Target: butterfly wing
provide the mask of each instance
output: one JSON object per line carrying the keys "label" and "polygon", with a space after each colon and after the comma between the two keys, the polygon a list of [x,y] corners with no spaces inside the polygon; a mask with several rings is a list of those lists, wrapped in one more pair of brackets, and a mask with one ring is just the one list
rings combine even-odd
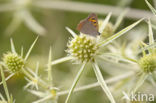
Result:
{"label": "butterfly wing", "polygon": [[98,28],[98,23],[96,14],[93,14],[93,13],[89,15],[89,17],[81,21],[80,22],[77,27],[77,31],[78,30],[83,33],[85,34],[89,34],[90,35],[95,36],[99,35]]}
{"label": "butterfly wing", "polygon": [[91,22],[89,22],[85,21],[84,23],[83,21],[83,26],[81,27],[80,32],[85,33],[83,34],[88,34],[92,36],[96,36],[100,34],[99,33],[95,27],[93,26]]}
{"label": "butterfly wing", "polygon": [[97,32],[99,28],[98,25],[98,18],[96,14],[92,13],[88,16],[87,20],[90,22],[91,22],[91,24],[96,28]]}

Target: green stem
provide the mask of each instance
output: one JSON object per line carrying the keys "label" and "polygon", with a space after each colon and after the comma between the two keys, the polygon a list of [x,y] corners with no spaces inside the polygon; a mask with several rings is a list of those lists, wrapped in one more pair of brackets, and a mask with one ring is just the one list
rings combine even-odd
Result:
{"label": "green stem", "polygon": [[1,71],[1,74],[3,85],[5,91],[6,97],[7,95],[7,100],[10,101],[11,100],[9,94],[9,93],[5,79],[4,73],[2,67],[0,67]]}
{"label": "green stem", "polygon": [[51,60],[52,56],[52,52],[50,47],[49,53],[48,66],[48,80],[51,86],[52,85],[53,85],[52,70],[52,68],[51,64],[52,58]]}
{"label": "green stem", "polygon": [[73,91],[77,84],[84,70],[84,68],[86,64],[87,63],[84,63],[76,76],[70,90],[69,91],[68,95],[66,99],[65,103],[69,103],[68,102],[71,96]]}
{"label": "green stem", "polygon": [[110,99],[111,103],[116,103],[107,85],[105,81],[99,68],[97,64],[98,63],[93,63],[94,72],[95,72],[97,79],[102,88],[108,97]]}

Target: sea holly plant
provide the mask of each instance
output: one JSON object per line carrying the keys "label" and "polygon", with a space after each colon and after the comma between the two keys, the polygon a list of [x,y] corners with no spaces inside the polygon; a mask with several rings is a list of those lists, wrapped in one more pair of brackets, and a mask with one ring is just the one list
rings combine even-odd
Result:
{"label": "sea holly plant", "polygon": [[[43,99],[34,102],[34,103],[38,103],[42,101],[43,101],[44,97],[49,96],[53,99],[51,100],[57,101],[57,97],[56,92],[58,89],[54,87],[52,81],[51,64],[51,49],[49,53],[48,67],[47,72],[48,70],[48,82],[45,82],[46,80],[40,78],[39,74],[38,73],[39,67],[39,63],[37,63],[35,72],[30,68],[26,65],[27,60],[32,50],[38,39],[38,37],[37,37],[32,44],[29,49],[25,56],[23,56],[23,49],[21,49],[21,53],[20,55],[16,52],[14,44],[12,38],[11,41],[11,52],[6,53],[3,57],[3,61],[2,61],[0,66],[4,69],[10,72],[11,74],[6,79],[2,80],[1,84],[4,84],[4,80],[6,81],[16,74],[21,73],[23,73],[25,78],[26,79],[28,83],[25,85],[24,89],[26,89],[30,92],[37,95],[38,96]],[[45,92],[41,93],[39,90],[39,89]],[[35,89],[35,90],[32,89],[36,88]],[[8,103],[10,103],[9,101]],[[36,90],[38,91],[35,91]]]}
{"label": "sea holly plant", "polygon": [[[11,78],[13,76],[18,73],[22,73],[26,76],[24,77],[28,79],[27,80],[29,79],[31,83],[29,83],[30,86],[30,84],[36,87],[37,88],[38,86],[36,85],[39,85],[44,88],[48,88],[48,85],[40,79],[37,75],[37,74],[34,75],[33,73],[26,65],[27,60],[34,46],[38,39],[38,37],[37,37],[32,44],[29,49],[25,56],[23,56],[23,49],[21,49],[21,53],[20,55],[16,52],[14,44],[12,38],[11,41],[11,52],[7,52],[5,55],[4,53],[3,60],[1,63],[2,68],[3,68],[11,73],[10,74],[6,79],[7,80]],[[2,85],[2,82],[1,83]]]}
{"label": "sea holly plant", "polygon": [[[39,89],[40,85],[38,88],[38,85],[35,85],[36,89],[35,91],[34,88],[28,88],[29,86],[33,86],[33,84],[34,84],[31,80],[27,79],[28,83],[25,87],[25,89],[31,93],[37,96],[38,97],[40,98],[32,103],[52,102],[57,103],[58,95],[58,90],[59,90],[58,88],[54,86],[52,72],[52,68],[51,64],[52,58],[52,51],[50,47],[48,61],[47,66],[47,70],[46,68],[47,73],[47,77],[46,80],[42,81],[43,82],[47,81],[46,82],[46,86],[47,84],[48,88],[45,88]],[[35,76],[33,77],[39,78],[38,74],[38,70],[39,66],[37,63],[36,72],[33,72],[30,68],[29,71]]]}
{"label": "sea holly plant", "polygon": [[[156,48],[154,47],[147,49],[148,52],[145,52],[145,50],[142,51],[143,56],[139,59],[137,63],[138,63],[140,68],[142,72],[142,77],[141,75],[140,79],[136,85],[135,90],[134,88],[134,92],[137,91],[138,88],[144,83],[145,79],[149,76],[154,77],[156,68]],[[147,48],[146,47],[146,46],[153,45],[155,41],[154,42],[154,37],[151,24],[150,20],[148,20],[148,26],[149,34],[148,32],[149,38],[149,44],[142,43],[143,47]],[[152,79],[154,78],[150,78]],[[151,80],[153,81],[155,80]]]}
{"label": "sea holly plant", "polygon": [[[67,44],[68,49],[66,50],[68,54],[68,56],[57,60],[55,60],[51,62],[51,65],[54,65],[71,60],[71,61],[81,65],[81,67],[75,78],[67,96],[65,103],[68,103],[71,96],[73,92],[73,91],[77,84],[82,74],[85,69],[85,67],[87,63],[91,63],[98,81],[98,82],[107,96],[111,102],[111,103],[115,103],[114,96],[113,98],[112,94],[109,89],[105,81],[98,65],[97,60],[99,59],[100,55],[104,54],[104,52],[100,52],[100,49],[105,48],[106,48],[106,46],[114,40],[118,38],[133,28],[143,20],[144,19],[141,19],[120,31],[113,35],[102,41],[97,37],[95,38],[88,35],[86,35],[82,33],[79,34],[81,35],[78,35],[73,31],[67,27],[66,28],[71,34],[73,36],[69,39],[68,46]],[[100,34],[103,31],[111,16],[111,13],[109,13],[105,20],[103,22],[99,29]]]}
{"label": "sea holly plant", "polygon": [[[119,61],[123,63],[127,63],[133,65],[134,65],[135,68],[132,68],[131,71],[134,71],[135,75],[134,74],[133,78],[136,82],[131,83],[132,88],[128,88],[128,95],[130,96],[131,93],[135,93],[143,84],[144,83],[146,82],[144,81],[149,81],[148,84],[150,83],[150,85],[156,86],[155,79],[154,81],[156,70],[156,51],[155,44],[156,46],[153,33],[151,23],[149,19],[148,21],[148,31],[149,43],[145,43],[141,41],[139,41],[140,43],[141,44],[136,46],[140,47],[139,46],[141,47],[137,49],[137,51],[136,55],[133,55],[134,58],[131,58],[127,55],[129,54],[125,54],[126,52],[126,48],[122,49],[121,53],[123,58],[123,59]],[[129,83],[122,81],[125,85]],[[130,82],[132,78],[128,81]],[[135,46],[137,44],[136,42]],[[130,61],[130,62],[126,62],[128,61]],[[129,49],[130,51],[130,48]],[[127,61],[126,60],[127,58]]]}
{"label": "sea holly plant", "polygon": [[39,37],[37,37],[26,54],[25,58],[24,56],[23,58],[23,49],[21,49],[21,53],[20,55],[17,53],[12,39],[10,39],[11,45],[11,52],[8,52],[4,54],[2,59],[3,61],[1,62],[1,66],[11,73],[11,74],[11,76],[6,77],[9,79],[12,75],[13,76],[12,74],[14,74],[18,73],[22,71],[25,71],[25,69],[23,69],[25,66],[27,60],[36,42],[38,38]]}

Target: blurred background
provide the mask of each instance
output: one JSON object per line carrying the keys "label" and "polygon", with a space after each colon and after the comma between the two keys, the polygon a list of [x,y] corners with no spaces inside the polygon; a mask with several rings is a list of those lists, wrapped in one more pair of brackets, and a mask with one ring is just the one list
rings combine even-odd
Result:
{"label": "blurred background", "polygon": [[[98,14],[98,18],[104,19],[107,13],[116,8],[121,8],[121,12],[117,13],[113,12],[113,16],[111,18],[111,22],[114,23],[116,19],[120,14],[124,8],[129,8],[134,10],[141,10],[139,16],[130,14],[133,12],[128,12],[125,18],[119,28],[119,30],[129,25],[134,22],[140,18],[145,16],[149,17],[153,14],[149,10],[144,0],[68,0],[68,5],[69,5],[67,9],[61,7],[66,0],[58,0],[54,8],[51,3],[51,8],[48,8],[50,4],[46,7],[42,7],[36,6],[35,2],[40,2],[44,4],[45,0],[32,0],[30,4],[26,6],[27,9],[31,14],[36,21],[42,26],[43,26],[46,31],[45,35],[39,37],[39,39],[32,52],[28,60],[28,64],[30,68],[35,68],[36,62],[39,61],[40,63],[40,73],[44,78],[46,64],[48,60],[48,52],[51,45],[53,53],[53,60],[63,57],[67,55],[65,51],[67,48],[67,44],[68,40],[71,36],[65,28],[67,26],[73,30],[77,33],[76,27],[79,21],[87,17],[89,13],[94,12]],[[10,27],[9,26],[15,16],[16,10],[9,10],[3,11],[3,5],[14,2],[15,3],[21,2],[23,0],[0,0],[0,57],[2,58],[3,54],[10,51],[10,38],[12,38],[15,44],[17,50],[20,54],[21,47],[24,46],[24,53],[26,53],[31,44],[38,35],[37,33],[29,28],[32,28],[22,21],[19,26],[17,23],[12,23],[14,30],[9,32]],[[68,89],[73,80],[70,80],[74,77],[80,67],[81,66],[76,66],[73,68],[71,62],[66,62],[58,66],[54,66],[53,71],[54,84],[61,89]],[[10,92],[16,100],[16,103],[30,103],[38,98],[22,89],[27,84],[23,76],[24,75],[19,74],[7,81],[8,87]],[[75,93],[72,99],[72,103],[110,103],[102,90],[98,87],[84,91]],[[86,79],[81,79],[79,84],[85,84],[89,83],[96,82],[96,79],[92,69],[86,70],[84,75]],[[65,97],[67,96],[61,96],[58,103],[64,103]],[[106,8],[96,12],[98,6]],[[70,4],[70,2],[74,3],[79,5],[75,7],[75,12],[73,8],[75,5]],[[0,93],[4,93],[2,85],[0,87]],[[62,5],[58,3],[63,2]],[[81,5],[87,5],[83,6],[81,9]],[[150,3],[154,4],[151,0]],[[92,4],[94,6],[88,6]],[[17,28],[14,28],[17,24]],[[145,30],[147,27],[145,25]],[[111,7],[112,9],[108,8]],[[53,1],[54,0],[48,0]],[[77,7],[80,6],[80,8]],[[108,74],[104,73],[106,75]]]}

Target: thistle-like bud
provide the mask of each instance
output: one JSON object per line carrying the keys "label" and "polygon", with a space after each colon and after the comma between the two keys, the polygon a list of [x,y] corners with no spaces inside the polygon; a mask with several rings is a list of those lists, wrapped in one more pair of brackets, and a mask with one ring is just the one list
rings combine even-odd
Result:
{"label": "thistle-like bud", "polygon": [[[104,30],[102,32],[100,36],[101,38],[105,39],[113,35],[113,25],[110,21],[106,26]],[[99,20],[99,27],[102,25],[103,21],[101,20]]]}
{"label": "thistle-like bud", "polygon": [[98,46],[96,42],[96,39],[92,37],[82,34],[78,36],[77,36],[71,40],[69,42],[68,47],[68,51],[67,49],[68,54],[72,56],[78,60],[78,61],[85,62],[94,61],[94,57],[97,53],[99,47]]}
{"label": "thistle-like bud", "polygon": [[14,73],[19,71],[23,68],[24,64],[24,61],[21,56],[18,55],[14,53],[8,52],[10,53],[4,54],[3,61],[5,64],[5,65],[9,70],[10,71]]}
{"label": "thistle-like bud", "polygon": [[143,56],[138,62],[141,68],[145,73],[149,73],[154,71],[156,68],[156,54],[148,54],[150,55]]}

